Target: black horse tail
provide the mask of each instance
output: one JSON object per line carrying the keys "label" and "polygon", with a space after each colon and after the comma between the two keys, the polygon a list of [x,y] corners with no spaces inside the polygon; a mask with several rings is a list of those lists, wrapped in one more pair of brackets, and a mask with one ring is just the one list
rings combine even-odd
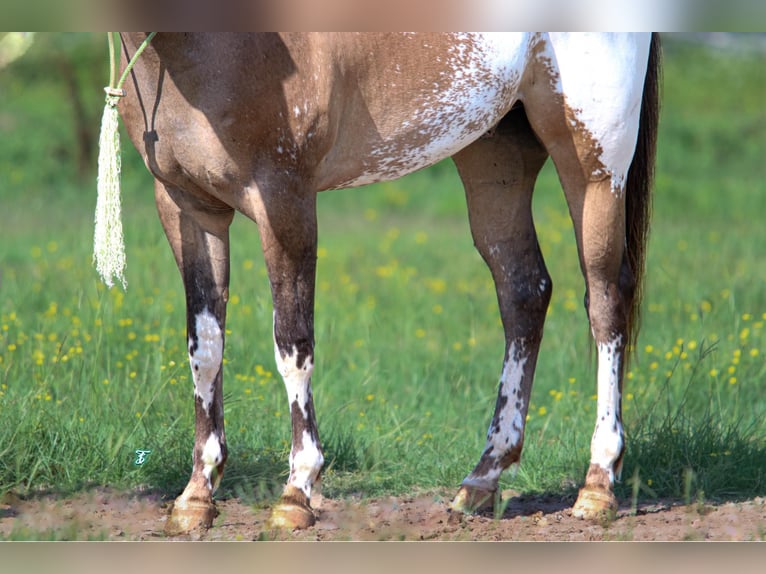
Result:
{"label": "black horse tail", "polygon": [[653,32],[651,42],[648,64],[644,84],[636,149],[627,175],[626,186],[626,256],[635,281],[635,290],[628,313],[627,333],[628,339],[626,348],[629,355],[636,341],[640,327],[640,309],[643,296],[646,254],[650,220],[656,151],[656,145],[660,107],[660,89],[662,76],[661,65],[661,47],[659,34]]}

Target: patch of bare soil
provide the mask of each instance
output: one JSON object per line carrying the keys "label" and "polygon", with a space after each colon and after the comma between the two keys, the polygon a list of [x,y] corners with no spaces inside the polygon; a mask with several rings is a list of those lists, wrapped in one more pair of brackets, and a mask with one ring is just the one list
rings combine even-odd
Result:
{"label": "patch of bare soil", "polygon": [[[505,511],[499,520],[492,515],[460,516],[449,513],[450,492],[433,492],[401,497],[388,497],[372,500],[337,500],[318,497],[314,504],[318,519],[316,525],[304,531],[287,532],[270,530],[267,524],[269,508],[251,506],[233,498],[217,501],[219,516],[210,530],[174,538],[178,540],[351,540],[584,541],[622,540],[637,541],[678,541],[689,540],[742,541],[766,539],[766,499],[760,497],[743,502],[677,504],[667,501],[621,507],[615,520],[610,523],[591,523],[571,516],[570,501],[551,498],[514,496],[511,492],[504,493]],[[98,489],[71,497],[40,496],[24,499],[7,494],[0,505],[0,536],[18,538],[23,533],[32,538],[63,531],[67,538],[119,540],[164,540],[163,530],[170,501],[154,494],[117,492],[107,489]]]}

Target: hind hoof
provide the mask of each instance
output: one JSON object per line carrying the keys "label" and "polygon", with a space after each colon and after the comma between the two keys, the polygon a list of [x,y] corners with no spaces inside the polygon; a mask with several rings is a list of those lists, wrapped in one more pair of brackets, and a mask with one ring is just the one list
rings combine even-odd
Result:
{"label": "hind hoof", "polygon": [[218,514],[216,507],[212,502],[206,502],[194,500],[176,500],[173,504],[169,516],[165,525],[164,531],[167,536],[174,536],[188,533],[194,530],[201,529],[209,529],[212,525],[214,520]]}
{"label": "hind hoof", "polygon": [[309,528],[316,523],[316,518],[310,506],[309,500],[301,490],[291,486],[287,486],[278,504],[273,509],[267,525],[273,528],[289,530]]}
{"label": "hind hoof", "polygon": [[462,485],[450,506],[452,511],[468,514],[472,514],[478,511],[493,507],[497,494],[497,490],[490,490],[477,487]]}
{"label": "hind hoof", "polygon": [[572,515],[577,518],[600,521],[605,520],[615,520],[618,508],[618,501],[612,492],[606,490],[583,487],[580,491],[576,502],[572,510]]}

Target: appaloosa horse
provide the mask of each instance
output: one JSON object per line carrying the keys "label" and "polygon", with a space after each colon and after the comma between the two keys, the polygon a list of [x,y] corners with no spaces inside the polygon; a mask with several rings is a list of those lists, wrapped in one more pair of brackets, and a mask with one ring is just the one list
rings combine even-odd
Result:
{"label": "appaloosa horse", "polygon": [[[282,497],[272,511],[272,523],[283,527],[307,527],[315,523],[309,496],[324,463],[310,387],[314,358],[313,308],[317,246],[316,192],[393,179],[451,156],[464,183],[474,244],[492,271],[507,342],[495,410],[479,462],[463,481],[451,508],[471,512],[493,499],[501,472],[520,459],[532,382],[552,284],[541,255],[530,209],[535,179],[549,154],[555,163],[570,210],[586,287],[586,308],[597,350],[598,409],[589,470],[573,511],[577,516],[594,517],[617,508],[612,486],[620,471],[625,447],[621,419],[621,388],[627,352],[636,335],[658,116],[659,38],[651,34],[482,33],[159,34],[138,60],[125,86],[120,112],[132,140],[154,177],[157,208],[184,282],[187,308],[188,350],[194,383],[196,421],[192,476],[175,503],[166,527],[169,533],[210,526],[216,511],[212,496],[222,476],[227,453],[223,417],[222,363],[229,278],[229,227],[236,210],[257,222],[273,295],[275,358],[287,391],[293,428],[289,475]],[[122,34],[123,67],[146,35]]]}

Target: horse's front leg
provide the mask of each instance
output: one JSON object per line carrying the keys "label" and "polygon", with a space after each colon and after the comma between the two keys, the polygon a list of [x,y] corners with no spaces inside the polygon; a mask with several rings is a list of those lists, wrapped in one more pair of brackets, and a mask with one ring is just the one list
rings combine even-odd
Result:
{"label": "horse's front leg", "polygon": [[273,331],[276,363],[284,383],[291,415],[292,445],[289,460],[290,467],[288,480],[280,500],[273,510],[270,521],[272,526],[283,528],[307,528],[316,522],[310,503],[311,491],[319,476],[324,461],[318,433],[312,394],[311,379],[314,361],[314,301],[317,243],[316,198],[314,193],[300,194],[281,193],[270,196],[264,194],[264,213],[257,219],[271,286],[274,309]]}
{"label": "horse's front leg", "polygon": [[202,199],[179,189],[157,183],[155,187],[156,202],[161,220],[182,276],[186,294],[187,317],[188,353],[194,384],[195,410],[195,431],[192,474],[183,492],[174,502],[164,530],[169,535],[184,533],[197,528],[210,528],[217,513],[212,496],[221,479],[227,454],[224,429],[222,375],[226,304],[228,297],[229,269],[229,243],[228,230],[234,214],[234,210],[212,198]]}

